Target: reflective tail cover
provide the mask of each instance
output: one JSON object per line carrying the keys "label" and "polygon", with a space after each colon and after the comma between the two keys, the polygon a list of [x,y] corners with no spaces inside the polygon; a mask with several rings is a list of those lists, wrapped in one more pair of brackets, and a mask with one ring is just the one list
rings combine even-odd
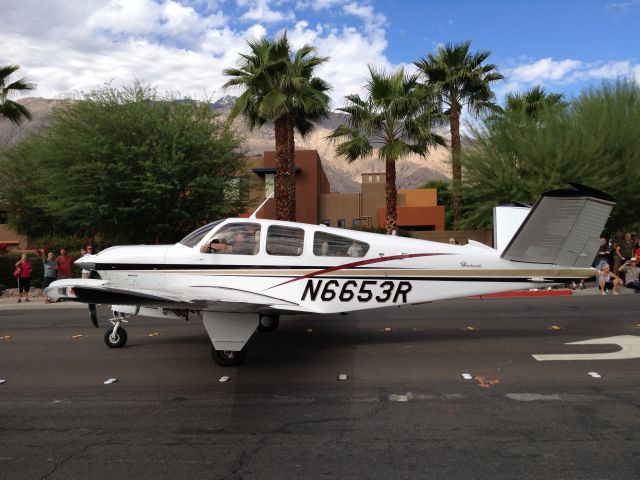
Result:
{"label": "reflective tail cover", "polygon": [[594,189],[573,183],[574,190],[565,189],[545,192],[538,200],[522,224],[501,255],[506,260],[567,266],[582,267],[590,267],[598,250],[600,236],[615,202],[611,196]]}

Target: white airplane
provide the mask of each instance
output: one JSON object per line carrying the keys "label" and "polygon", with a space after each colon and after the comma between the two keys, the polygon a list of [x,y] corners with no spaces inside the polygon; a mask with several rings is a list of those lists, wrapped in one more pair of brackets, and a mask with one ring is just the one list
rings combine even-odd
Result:
{"label": "white airplane", "polygon": [[532,207],[513,207],[494,211],[496,249],[472,241],[463,246],[300,223],[249,218],[229,218],[211,223],[196,230],[174,245],[148,245],[111,247],[97,254],[84,256],[75,262],[80,268],[92,270],[92,279],[66,279],[53,282],[47,290],[49,297],[89,303],[93,325],[98,326],[95,304],[112,304],[113,318],[104,338],[108,347],[122,347],[128,339],[122,324],[135,315],[186,320],[193,316],[201,319],[212,342],[212,357],[221,366],[239,365],[246,355],[246,344],[255,330],[270,332],[276,329],[281,315],[308,313],[325,314],[423,303],[436,300],[543,287],[594,276],[595,272],[591,265],[597,251],[600,234],[615,203],[607,194],[572,183],[574,189],[545,192]]}

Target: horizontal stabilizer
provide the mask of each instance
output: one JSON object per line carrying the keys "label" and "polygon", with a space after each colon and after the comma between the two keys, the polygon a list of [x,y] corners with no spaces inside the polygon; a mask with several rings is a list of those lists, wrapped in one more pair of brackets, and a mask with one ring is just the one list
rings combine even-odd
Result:
{"label": "horizontal stabilizer", "polygon": [[556,190],[543,193],[520,226],[518,230],[504,250],[501,257],[512,261],[538,263],[579,267],[590,267],[598,250],[600,236],[615,202],[613,198],[600,191],[574,183],[570,183],[576,190],[566,189]]}

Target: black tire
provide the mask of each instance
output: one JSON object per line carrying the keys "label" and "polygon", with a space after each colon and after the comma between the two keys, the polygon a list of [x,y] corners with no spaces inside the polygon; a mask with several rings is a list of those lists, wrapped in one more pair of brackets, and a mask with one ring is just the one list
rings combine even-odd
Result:
{"label": "black tire", "polygon": [[259,322],[257,330],[264,333],[271,333],[277,330],[279,323],[279,315],[259,315]]}
{"label": "black tire", "polygon": [[239,351],[217,350],[212,346],[211,349],[211,354],[214,360],[218,365],[223,367],[240,365],[244,359],[246,354],[246,347]]}
{"label": "black tire", "polygon": [[122,327],[118,327],[114,336],[112,338],[113,328],[107,329],[104,336],[104,340],[107,346],[111,348],[120,348],[126,344],[127,340],[127,333]]}

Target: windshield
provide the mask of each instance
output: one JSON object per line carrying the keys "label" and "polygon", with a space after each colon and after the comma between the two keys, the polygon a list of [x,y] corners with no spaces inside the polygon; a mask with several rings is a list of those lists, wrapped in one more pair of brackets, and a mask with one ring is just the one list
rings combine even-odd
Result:
{"label": "windshield", "polygon": [[192,232],[178,242],[188,247],[193,247],[199,243],[212,229],[221,223],[224,219],[207,224],[201,227]]}

